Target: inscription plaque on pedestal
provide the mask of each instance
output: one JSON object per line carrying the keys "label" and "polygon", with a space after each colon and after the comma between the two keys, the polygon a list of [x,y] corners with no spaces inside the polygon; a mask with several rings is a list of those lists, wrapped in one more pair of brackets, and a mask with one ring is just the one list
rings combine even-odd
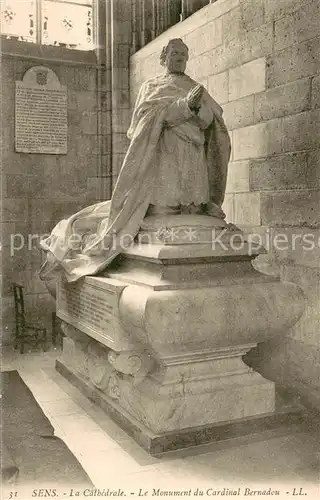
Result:
{"label": "inscription plaque on pedestal", "polygon": [[67,91],[65,86],[60,85],[58,78],[53,71],[45,67],[37,66],[28,70],[24,76],[22,81],[16,81],[15,98],[15,148],[17,152],[32,153],[55,154],[67,154]]}
{"label": "inscription plaque on pedestal", "polygon": [[86,277],[85,279],[75,283],[66,283],[59,281],[57,287],[57,299],[56,306],[57,316],[68,323],[82,331],[103,344],[115,350],[126,350],[129,346],[126,336],[122,328],[119,317],[119,302],[121,294],[126,285],[120,284],[114,280],[103,278],[96,278]]}

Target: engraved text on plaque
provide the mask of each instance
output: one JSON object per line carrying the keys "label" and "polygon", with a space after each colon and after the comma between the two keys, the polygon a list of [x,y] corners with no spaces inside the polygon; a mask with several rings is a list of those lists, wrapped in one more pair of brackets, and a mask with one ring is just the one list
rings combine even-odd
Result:
{"label": "engraved text on plaque", "polygon": [[63,320],[104,344],[116,350],[121,350],[128,347],[126,339],[126,335],[121,326],[119,315],[119,303],[121,292],[126,286],[122,284],[115,284],[113,280],[98,278],[87,277],[84,281],[68,284],[61,281],[58,283],[57,294],[57,315]]}
{"label": "engraved text on plaque", "polygon": [[59,154],[67,154],[67,94],[66,87],[61,86],[55,74],[47,68],[38,67],[34,67],[27,72],[23,81],[16,81],[15,106],[15,148],[17,152],[34,153]]}

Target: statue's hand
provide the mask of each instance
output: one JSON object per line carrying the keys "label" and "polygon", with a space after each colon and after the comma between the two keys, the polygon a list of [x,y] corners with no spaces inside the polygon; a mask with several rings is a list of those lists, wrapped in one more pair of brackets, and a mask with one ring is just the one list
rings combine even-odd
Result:
{"label": "statue's hand", "polygon": [[203,86],[199,84],[189,91],[188,95],[187,96],[187,102],[190,109],[199,109],[201,105],[201,99],[204,91],[204,87]]}

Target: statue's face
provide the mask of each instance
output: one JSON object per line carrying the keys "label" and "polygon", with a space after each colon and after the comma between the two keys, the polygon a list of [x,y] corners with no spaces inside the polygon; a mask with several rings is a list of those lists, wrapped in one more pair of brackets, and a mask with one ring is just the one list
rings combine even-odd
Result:
{"label": "statue's face", "polygon": [[166,64],[167,68],[170,73],[184,73],[186,68],[186,64],[188,59],[188,51],[186,47],[181,43],[177,42],[169,45],[166,57]]}

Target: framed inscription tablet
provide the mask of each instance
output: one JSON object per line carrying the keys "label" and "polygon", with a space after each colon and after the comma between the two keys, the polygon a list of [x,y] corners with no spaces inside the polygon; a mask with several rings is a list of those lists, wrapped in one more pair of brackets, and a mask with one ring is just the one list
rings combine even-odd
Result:
{"label": "framed inscription tablet", "polygon": [[133,347],[127,333],[122,326],[119,309],[119,303],[122,292],[127,284],[108,278],[87,276],[83,279],[73,283],[66,283],[62,280],[57,282],[57,290],[56,313],[59,318],[85,333],[89,336],[97,340],[104,345],[116,351],[126,350]]}
{"label": "framed inscription tablet", "polygon": [[57,76],[51,69],[41,66],[36,66],[29,69],[25,74],[22,81],[15,81],[15,148],[16,152],[31,153],[56,154],[67,154],[67,91],[66,86],[61,86]]}

